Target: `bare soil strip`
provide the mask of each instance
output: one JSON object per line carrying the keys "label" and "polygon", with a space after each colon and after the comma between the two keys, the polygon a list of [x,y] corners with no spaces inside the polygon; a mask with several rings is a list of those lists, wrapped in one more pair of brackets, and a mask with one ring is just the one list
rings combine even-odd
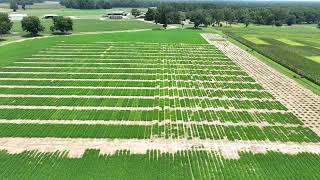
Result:
{"label": "bare soil strip", "polygon": [[245,127],[256,126],[261,128],[266,127],[271,127],[278,126],[290,128],[298,127],[301,125],[293,124],[287,124],[275,123],[271,124],[267,122],[232,122],[224,121],[226,122],[216,121],[180,121],[165,120],[161,121],[157,120],[147,121],[140,120],[142,121],[136,120],[107,120],[109,121],[101,120],[36,120],[22,119],[8,120],[4,119],[0,119],[0,124],[53,124],[76,125],[84,124],[89,125],[122,125],[133,126],[137,125],[142,126],[150,126],[157,125],[159,126],[171,124],[172,125],[184,125],[188,126],[193,125],[209,125],[232,126],[238,126]]}
{"label": "bare soil strip", "polygon": [[258,82],[275,97],[279,101],[283,104],[292,112],[304,122],[306,126],[311,128],[315,132],[320,136],[320,97],[309,90],[303,87],[293,80],[278,72],[265,64],[255,57],[250,54],[244,50],[227,41],[215,41],[211,34],[202,34],[202,37],[207,40],[210,44],[215,46],[228,56],[231,59],[236,63],[247,73]]}
{"label": "bare soil strip", "polygon": [[122,90],[209,90],[213,92],[218,91],[223,91],[227,92],[231,91],[248,92],[266,92],[265,90],[253,89],[236,89],[238,88],[233,89],[229,88],[230,89],[218,88],[207,88],[201,87],[197,88],[189,87],[191,88],[177,87],[172,87],[174,86],[166,87],[110,87],[102,86],[104,87],[94,86],[28,86],[10,85],[0,85],[0,88],[11,88],[30,89],[103,89]]}
{"label": "bare soil strip", "polygon": [[263,102],[267,101],[269,102],[273,102],[277,101],[275,99],[267,98],[251,98],[243,97],[239,98],[235,97],[216,97],[196,96],[122,96],[102,95],[46,95],[40,94],[42,95],[30,94],[0,94],[0,98],[46,98],[65,99],[69,98],[82,99],[181,99],[179,100],[187,99],[208,100],[229,100],[250,101],[259,101]]}
{"label": "bare soil strip", "polygon": [[113,154],[120,150],[128,150],[133,154],[145,154],[149,150],[159,150],[162,152],[174,153],[179,151],[188,150],[203,150],[220,152],[225,158],[232,159],[239,159],[239,152],[248,151],[254,153],[265,153],[269,151],[273,151],[291,154],[304,153],[311,153],[320,154],[320,143],[304,143],[282,142],[258,141],[240,141],[218,140],[183,139],[170,139],[170,140],[161,138],[143,139],[85,139],[79,138],[75,139],[67,138],[0,138],[0,149],[5,150],[12,154],[16,153],[20,153],[24,151],[29,151],[36,150],[40,152],[46,152],[67,151],[69,157],[80,158],[87,149],[96,149],[100,150],[100,154]]}
{"label": "bare soil strip", "polygon": [[254,108],[246,109],[238,109],[231,107],[227,109],[223,107],[214,107],[216,108],[211,107],[207,108],[197,107],[174,107],[164,106],[164,108],[156,106],[150,107],[119,107],[97,106],[30,106],[16,105],[18,106],[12,105],[0,105],[0,109],[14,109],[35,110],[67,110],[95,110],[99,111],[108,110],[133,110],[145,111],[164,110],[169,110],[174,111],[178,110],[183,111],[190,111],[194,112],[199,111],[216,111],[237,112],[247,112],[254,113],[258,112],[263,113],[287,113],[287,111],[285,110],[271,109],[258,109]]}

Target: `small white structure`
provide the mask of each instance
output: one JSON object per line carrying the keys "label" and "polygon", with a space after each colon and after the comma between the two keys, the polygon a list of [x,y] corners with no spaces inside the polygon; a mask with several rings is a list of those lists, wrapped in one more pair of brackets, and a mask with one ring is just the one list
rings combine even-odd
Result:
{"label": "small white structure", "polygon": [[123,11],[113,11],[109,13],[108,13],[102,16],[105,17],[109,17],[109,19],[122,19],[126,17],[127,17],[128,13],[127,13]]}
{"label": "small white structure", "polygon": [[27,17],[27,14],[12,13],[10,14],[9,15],[9,19],[12,21],[20,21],[25,17]]}
{"label": "small white structure", "polygon": [[43,19],[54,19],[52,18],[59,16],[55,14],[47,14],[43,16]]}
{"label": "small white structure", "polygon": [[144,19],[146,15],[146,13],[143,13],[139,15],[138,14],[137,18]]}

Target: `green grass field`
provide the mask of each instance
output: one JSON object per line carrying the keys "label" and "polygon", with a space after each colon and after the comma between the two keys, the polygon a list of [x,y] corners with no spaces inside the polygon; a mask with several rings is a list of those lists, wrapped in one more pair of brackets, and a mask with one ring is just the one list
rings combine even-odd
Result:
{"label": "green grass field", "polygon": [[[55,36],[5,45],[0,48],[1,59],[0,64],[0,138],[71,138],[75,140],[82,138],[94,139],[147,140],[157,138],[168,141],[181,139],[211,141],[219,140],[238,141],[258,141],[280,143],[319,143],[320,137],[311,130],[303,125],[302,121],[291,112],[238,66],[215,47],[207,44],[198,34],[207,30],[177,29],[175,30],[156,30],[141,32],[64,36]],[[48,177],[54,179],[83,179],[111,177],[122,179],[248,179],[319,179],[319,155],[305,153],[294,155],[273,152],[254,154],[247,152],[242,152],[239,159],[227,159],[218,152],[202,150],[196,148],[172,153],[159,152],[153,149],[141,154],[134,154],[125,149],[114,154],[103,155],[97,150],[87,150],[83,156],[76,158],[69,157],[68,152],[44,153],[32,151],[11,154],[5,151],[0,151],[0,175],[9,179],[40,179]],[[94,122],[91,124],[58,124],[67,120],[75,122]],[[99,122],[113,122],[116,124],[93,124]],[[139,122],[144,124],[120,124],[127,121],[133,123]],[[270,124],[267,126],[260,126],[255,124]],[[21,123],[11,123],[17,120]]]}
{"label": "green grass field", "polygon": [[240,42],[255,50],[261,54],[275,61],[302,76],[318,84],[320,83],[320,73],[319,75],[320,63],[309,57],[316,57],[320,55],[319,46],[320,48],[320,42],[319,29],[313,26],[302,26],[284,27],[280,28],[268,26],[254,26],[246,28],[239,26],[235,27],[225,27],[221,30],[228,35]]}

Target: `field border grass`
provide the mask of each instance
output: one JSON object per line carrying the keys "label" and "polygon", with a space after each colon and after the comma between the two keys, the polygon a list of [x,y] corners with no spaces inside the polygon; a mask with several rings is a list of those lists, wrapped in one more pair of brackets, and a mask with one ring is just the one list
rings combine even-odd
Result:
{"label": "field border grass", "polygon": [[[227,36],[229,41],[234,44],[241,48],[260,60],[262,62],[284,75],[288,77],[301,85],[307,89],[318,95],[320,95],[320,86],[314,83],[306,78],[301,78],[301,76],[282,65],[271,59],[261,54],[257,51],[250,47],[244,44],[230,36],[224,33],[220,30],[218,29],[214,29],[220,34]],[[249,48],[249,52],[248,50]]]}

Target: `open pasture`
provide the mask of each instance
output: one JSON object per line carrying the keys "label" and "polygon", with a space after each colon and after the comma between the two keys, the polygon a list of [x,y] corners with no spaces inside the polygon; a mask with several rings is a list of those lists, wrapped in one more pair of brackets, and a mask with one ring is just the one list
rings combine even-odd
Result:
{"label": "open pasture", "polygon": [[251,48],[255,50],[259,53],[273,60],[298,74],[308,79],[317,84],[320,84],[320,76],[319,72],[320,66],[319,62],[309,57],[318,57],[320,54],[319,47],[320,49],[320,41],[319,30],[314,26],[306,26],[299,25],[291,27],[283,27],[257,26],[252,26],[247,28],[241,27],[224,27],[222,31],[233,38]]}

